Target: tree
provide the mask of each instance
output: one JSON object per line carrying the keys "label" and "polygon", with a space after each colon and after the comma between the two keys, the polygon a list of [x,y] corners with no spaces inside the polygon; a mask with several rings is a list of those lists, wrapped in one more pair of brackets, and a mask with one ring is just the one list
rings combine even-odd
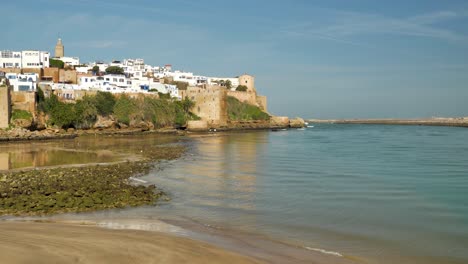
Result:
{"label": "tree", "polygon": [[51,58],[49,62],[50,67],[55,68],[63,69],[65,64],[64,63],[64,62],[60,60],[54,59]]}
{"label": "tree", "polygon": [[230,80],[226,80],[224,83],[227,89],[231,89],[232,86],[232,82]]}
{"label": "tree", "polygon": [[190,113],[190,110],[195,106],[195,102],[194,102],[187,97],[184,97],[186,98],[181,101],[181,103],[182,107],[185,113]]}
{"label": "tree", "polygon": [[236,91],[247,91],[248,89],[248,87],[244,85],[239,85],[236,89]]}
{"label": "tree", "polygon": [[95,65],[97,66],[93,66],[92,71],[94,75],[99,75],[97,74],[101,71],[100,70],[99,66]]}
{"label": "tree", "polygon": [[108,66],[110,67],[106,68],[105,72],[108,74],[118,74],[123,75],[124,73],[124,72],[123,68],[116,66]]}
{"label": "tree", "polygon": [[98,91],[94,99],[95,105],[99,114],[103,116],[107,116],[113,113],[113,110],[116,103],[116,101],[115,97],[111,93]]}

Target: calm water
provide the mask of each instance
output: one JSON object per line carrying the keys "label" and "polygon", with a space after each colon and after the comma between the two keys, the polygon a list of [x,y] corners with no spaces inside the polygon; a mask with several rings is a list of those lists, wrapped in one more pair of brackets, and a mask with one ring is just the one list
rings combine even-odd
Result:
{"label": "calm water", "polygon": [[[92,217],[154,219],[181,219],[227,229],[257,233],[305,247],[321,248],[367,259],[371,263],[468,263],[468,129],[446,127],[357,125],[316,125],[305,130],[216,134],[194,136],[188,143],[190,150],[183,159],[166,163],[163,170],[156,169],[142,179],[161,186],[173,199],[156,207],[145,207],[96,213]],[[140,137],[127,140],[86,141],[86,149],[95,150],[101,148],[122,150],[127,146],[131,148],[151,147],[151,144],[167,142],[151,138]]]}
{"label": "calm water", "polygon": [[167,211],[213,225],[262,233],[308,247],[323,248],[347,254],[365,257],[375,263],[468,263],[468,128],[404,126],[352,125],[316,125],[306,130],[298,130],[205,136],[195,139],[191,157],[176,163],[156,175],[147,177],[170,192],[174,200],[166,206]]}

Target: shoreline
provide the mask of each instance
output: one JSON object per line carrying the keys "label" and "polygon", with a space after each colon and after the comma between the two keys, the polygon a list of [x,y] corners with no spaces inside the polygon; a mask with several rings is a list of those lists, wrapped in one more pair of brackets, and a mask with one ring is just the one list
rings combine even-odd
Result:
{"label": "shoreline", "polygon": [[468,118],[433,118],[429,119],[310,119],[306,120],[311,124],[315,123],[318,124],[324,123],[325,124],[353,124],[386,125],[407,125],[430,126],[440,126],[463,127],[468,127]]}
{"label": "shoreline", "polygon": [[[104,219],[82,218],[60,219],[60,215],[55,215],[59,218],[5,218],[0,220],[0,228],[19,228],[32,237],[45,235],[37,232],[36,227],[40,225],[51,234],[48,239],[53,240],[69,232],[73,232],[75,236],[83,237],[87,235],[80,232],[76,227],[88,228],[93,235],[92,239],[80,242],[92,245],[97,240],[104,240],[101,247],[113,247],[112,242],[106,239],[105,235],[118,235],[122,233],[139,233],[140,237],[136,240],[127,236],[120,241],[132,245],[129,250],[139,250],[132,247],[140,241],[153,237],[174,240],[173,246],[165,249],[165,254],[172,255],[180,255],[179,250],[180,246],[184,247],[187,240],[192,241],[188,257],[192,258],[191,253],[195,252],[199,257],[212,257],[210,246],[218,250],[223,254],[221,259],[206,260],[202,263],[262,263],[285,264],[305,263],[328,264],[352,264],[367,263],[364,259],[318,248],[311,248],[292,244],[279,240],[274,240],[261,234],[247,233],[243,231],[211,227],[198,222],[162,219]],[[76,247],[75,243],[64,243],[55,250],[64,250],[68,247]],[[13,236],[9,241],[18,244],[22,242],[22,237]],[[2,247],[6,246],[0,240],[0,254],[2,254]],[[159,258],[157,254],[151,252],[153,258]],[[248,262],[239,262],[238,256]],[[108,253],[110,257],[114,257],[113,251]],[[203,248],[199,251],[195,251],[199,247]],[[160,263],[174,263],[172,261]],[[141,256],[150,258],[152,256]],[[16,263],[13,258],[12,263]]]}
{"label": "shoreline", "polygon": [[188,263],[221,263],[227,260],[231,263],[265,263],[257,259],[227,251],[213,245],[188,238],[174,236],[160,232],[152,232],[137,230],[110,230],[86,224],[31,222],[10,222],[0,221],[0,228],[3,230],[0,235],[0,252],[3,261],[10,263],[49,263],[53,262],[62,263]]}

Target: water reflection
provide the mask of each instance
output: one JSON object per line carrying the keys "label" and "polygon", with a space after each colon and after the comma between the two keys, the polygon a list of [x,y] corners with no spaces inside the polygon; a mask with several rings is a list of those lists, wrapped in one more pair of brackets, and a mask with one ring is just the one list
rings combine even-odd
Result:
{"label": "water reflection", "polygon": [[233,224],[238,228],[256,226],[257,218],[256,197],[259,171],[263,167],[262,162],[258,157],[264,153],[268,139],[268,133],[262,132],[240,133],[193,136],[195,143],[191,152],[194,157],[178,162],[174,165],[154,175],[150,175],[144,179],[163,187],[168,190],[173,198],[170,205],[171,215],[175,212],[179,215],[212,223],[223,223],[224,227]]}
{"label": "water reflection", "polygon": [[26,168],[76,164],[103,163],[113,162],[121,160],[131,159],[140,153],[152,147],[157,144],[161,144],[174,142],[175,138],[170,136],[152,135],[137,135],[133,136],[83,136],[75,139],[57,140],[41,142],[23,142],[0,144],[0,170],[5,170]]}

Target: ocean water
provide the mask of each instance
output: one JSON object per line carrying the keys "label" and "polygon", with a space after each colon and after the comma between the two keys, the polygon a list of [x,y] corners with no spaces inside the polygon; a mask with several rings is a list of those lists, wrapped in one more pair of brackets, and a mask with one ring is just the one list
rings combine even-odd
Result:
{"label": "ocean water", "polygon": [[[153,206],[75,215],[70,218],[89,219],[137,219],[142,221],[161,220],[171,223],[191,222],[232,234],[238,232],[261,235],[279,241],[311,249],[321,249],[357,259],[359,263],[468,263],[468,129],[452,127],[316,124],[304,130],[266,131],[193,135],[187,140],[178,139],[179,144],[186,144],[189,150],[182,159],[163,163],[141,179],[155,184],[166,192],[172,200]],[[161,140],[156,136],[134,136],[131,141],[123,138],[92,139],[76,139],[61,146],[98,149],[102,146],[109,150],[124,150],[128,141],[132,148],[149,147],[153,144],[170,143],[171,139]]]}
{"label": "ocean water", "polygon": [[468,263],[468,129],[449,127],[321,124],[304,130],[289,130],[285,131],[217,134],[194,137],[189,156],[144,179],[162,186],[174,200],[158,208],[159,212],[176,215],[218,227],[264,234],[273,238],[310,248],[319,248],[365,259],[370,263]]}

